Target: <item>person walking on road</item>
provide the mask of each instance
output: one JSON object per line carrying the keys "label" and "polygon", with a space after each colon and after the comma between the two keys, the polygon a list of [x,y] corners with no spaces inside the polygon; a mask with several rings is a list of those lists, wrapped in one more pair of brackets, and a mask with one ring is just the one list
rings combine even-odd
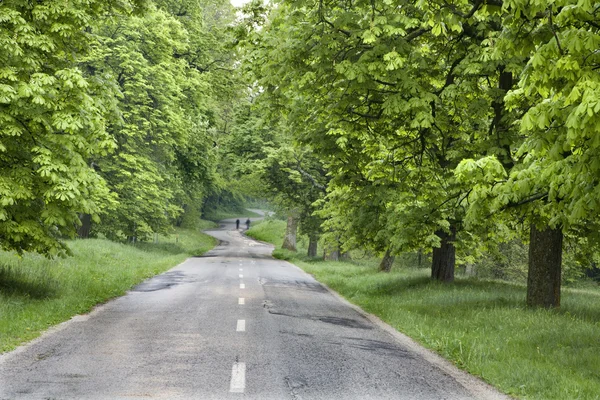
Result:
{"label": "person walking on road", "polygon": [[240,221],[238,218],[236,221],[236,230],[239,230],[240,222]]}
{"label": "person walking on road", "polygon": [[249,218],[246,220],[246,225],[248,230],[250,228],[250,224],[251,222]]}

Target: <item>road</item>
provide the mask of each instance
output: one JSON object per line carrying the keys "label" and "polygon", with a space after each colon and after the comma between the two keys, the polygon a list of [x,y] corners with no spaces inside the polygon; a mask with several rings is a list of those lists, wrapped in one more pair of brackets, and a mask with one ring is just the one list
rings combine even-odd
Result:
{"label": "road", "polygon": [[289,263],[273,259],[270,255],[272,247],[245,237],[235,229],[235,220],[229,220],[210,234],[221,240],[220,245],[202,257],[192,258],[166,273],[144,282],[124,296],[99,307],[90,314],[73,318],[32,343],[0,357],[0,399],[137,399],[150,398],[179,399],[305,399],[448,399],[503,398],[487,386],[435,358],[337,297],[308,275]]}

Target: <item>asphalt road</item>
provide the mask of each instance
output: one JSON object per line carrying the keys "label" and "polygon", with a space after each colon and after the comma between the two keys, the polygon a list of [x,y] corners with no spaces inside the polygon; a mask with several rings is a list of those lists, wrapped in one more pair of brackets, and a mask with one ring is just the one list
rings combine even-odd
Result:
{"label": "asphalt road", "polygon": [[222,243],[203,257],[192,258],[168,272],[143,283],[124,296],[99,307],[89,315],[75,317],[32,343],[0,357],[0,399],[134,399],[153,398],[176,399],[361,399],[477,399],[502,397],[484,384],[464,374],[395,334],[387,327],[342,301],[312,278],[291,264],[270,258],[272,247],[249,239],[236,230],[234,220],[229,220],[221,229],[210,232]]}

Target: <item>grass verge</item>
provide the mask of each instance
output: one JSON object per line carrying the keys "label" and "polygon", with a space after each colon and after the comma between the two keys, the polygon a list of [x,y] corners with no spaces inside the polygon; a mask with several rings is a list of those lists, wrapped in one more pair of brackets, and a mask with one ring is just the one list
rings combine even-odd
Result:
{"label": "grass verge", "polygon": [[[296,253],[279,249],[274,252],[275,257],[289,260],[368,312],[378,316],[387,323],[450,360],[463,369],[484,379],[504,392],[523,399],[600,399],[600,290],[564,289],[561,310],[531,310],[524,306],[525,286],[498,281],[486,281],[469,278],[458,278],[454,284],[442,284],[430,281],[429,270],[408,268],[394,270],[388,274],[377,272],[377,260],[364,260],[360,262],[329,262],[307,258]],[[272,243],[281,244],[281,238],[277,238]],[[254,229],[263,230],[258,224]]]}
{"label": "grass verge", "polygon": [[245,234],[258,240],[275,244],[276,246],[280,246],[282,244],[286,226],[286,222],[279,220],[271,219],[267,219],[257,224],[252,225],[250,229],[245,232]]}
{"label": "grass verge", "polygon": [[215,239],[198,231],[178,229],[175,234],[168,237],[161,236],[158,243],[140,243],[135,246],[98,239],[75,240],[67,242],[73,253],[72,257],[50,260],[36,254],[28,254],[21,258],[12,253],[0,252],[0,353],[12,350],[18,345],[39,336],[42,331],[77,314],[89,312],[94,305],[124,294],[130,288],[143,280],[172,268],[190,256],[202,254],[216,245]]}

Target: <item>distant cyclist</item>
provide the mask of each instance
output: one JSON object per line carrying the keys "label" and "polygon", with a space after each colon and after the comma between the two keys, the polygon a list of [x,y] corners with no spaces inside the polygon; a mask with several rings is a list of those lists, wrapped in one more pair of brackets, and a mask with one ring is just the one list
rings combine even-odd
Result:
{"label": "distant cyclist", "polygon": [[240,222],[240,221],[238,218],[236,221],[236,230],[239,230]]}
{"label": "distant cyclist", "polygon": [[250,228],[250,224],[251,222],[249,218],[246,220],[246,225],[248,230]]}

